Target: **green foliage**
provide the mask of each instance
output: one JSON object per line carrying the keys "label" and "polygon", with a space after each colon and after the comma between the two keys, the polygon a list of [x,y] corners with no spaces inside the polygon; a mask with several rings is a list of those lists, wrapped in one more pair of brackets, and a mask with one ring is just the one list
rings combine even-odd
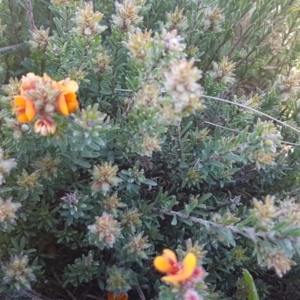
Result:
{"label": "green foliage", "polygon": [[[29,1],[2,0],[0,4],[0,79],[2,86],[0,101],[0,299],[71,299],[107,298],[108,291],[135,299],[190,299],[195,292],[199,299],[282,299],[282,291],[288,291],[290,299],[299,299],[299,265],[300,223],[299,184],[300,180],[299,151],[300,116],[299,111],[300,72],[299,68],[300,42],[298,36],[300,21],[299,0],[246,1],[236,0],[175,1],[141,0],[108,1],[58,0]],[[71,115],[59,113],[58,99],[51,110],[41,95],[32,121],[20,123],[19,114],[23,112],[15,97],[20,94],[34,97],[23,88],[30,76],[20,78],[31,71],[40,77],[45,73],[53,79],[51,91],[60,84],[66,88],[70,78],[79,84],[77,95],[80,104]],[[161,275],[153,267],[153,260],[165,249],[173,249],[181,262],[191,251],[197,258],[198,279],[192,274],[190,279],[172,287],[160,282]],[[37,130],[37,123],[49,115],[55,127]]]}

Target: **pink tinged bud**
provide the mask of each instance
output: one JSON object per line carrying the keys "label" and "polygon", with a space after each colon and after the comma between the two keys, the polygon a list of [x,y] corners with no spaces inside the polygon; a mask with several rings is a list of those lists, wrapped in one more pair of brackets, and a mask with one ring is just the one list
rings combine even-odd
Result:
{"label": "pink tinged bud", "polygon": [[43,136],[47,136],[49,134],[54,134],[56,130],[56,126],[52,119],[48,118],[42,118],[44,119],[37,120],[35,123],[34,128],[36,133],[38,133]]}
{"label": "pink tinged bud", "polygon": [[169,40],[167,44],[168,45],[166,45],[169,50],[174,51],[178,50],[178,49],[180,45],[179,41],[175,38],[173,38]]}
{"label": "pink tinged bud", "polygon": [[198,294],[195,290],[191,289],[190,289],[186,291],[183,296],[183,300],[201,300],[204,299],[200,296]]}
{"label": "pink tinged bud", "polygon": [[107,244],[108,244],[112,247],[115,242],[116,239],[114,235],[113,234],[110,234],[106,235],[106,236],[105,240]]}
{"label": "pink tinged bud", "polygon": [[197,269],[196,267],[192,276],[192,280],[195,282],[199,282],[203,280],[206,274],[206,273],[203,269],[202,267],[197,267]]}

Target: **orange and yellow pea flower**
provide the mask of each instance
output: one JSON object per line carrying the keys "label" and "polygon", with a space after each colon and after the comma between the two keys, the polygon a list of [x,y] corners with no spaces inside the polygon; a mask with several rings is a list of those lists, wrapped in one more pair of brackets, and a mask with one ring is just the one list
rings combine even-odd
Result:
{"label": "orange and yellow pea flower", "polygon": [[13,103],[13,108],[15,113],[17,117],[18,122],[22,123],[26,123],[30,122],[35,118],[36,114],[36,109],[33,101],[29,98],[23,95],[17,95],[19,96],[15,96]]}
{"label": "orange and yellow pea flower", "polygon": [[67,116],[71,115],[69,114],[75,111],[79,104],[78,102],[76,93],[79,87],[78,86],[77,82],[73,81],[68,78],[66,79],[61,81],[55,84],[55,88],[59,89],[62,92],[58,95],[57,102],[57,108],[60,113],[66,116]]}
{"label": "orange and yellow pea flower", "polygon": [[[41,80],[53,82],[53,89],[57,89],[62,92],[57,96],[56,103],[57,111],[65,116],[69,116],[71,112],[75,111],[79,104],[78,102],[76,93],[79,88],[77,82],[73,81],[68,78],[59,82],[54,81],[46,74],[43,75],[43,77],[38,76],[32,73],[28,73],[27,75],[22,77],[21,85],[20,90],[20,95],[15,96],[13,102],[13,109],[16,115],[17,119],[20,123],[28,123],[34,120],[34,119],[38,113],[36,109],[34,101],[26,95],[26,91],[35,90],[37,86],[37,82]],[[56,128],[55,124],[52,121],[51,117],[42,117],[42,119],[37,121],[35,125],[36,132],[40,132],[43,136],[46,132],[50,133],[54,133]]]}
{"label": "orange and yellow pea flower", "polygon": [[182,262],[178,262],[176,254],[172,250],[168,249],[164,249],[162,255],[158,256],[154,259],[154,265],[157,270],[162,273],[167,273],[167,276],[162,277],[161,280],[171,284],[178,284],[186,281],[190,279],[193,274],[197,264],[197,260],[196,256],[192,253],[188,253],[185,257]]}
{"label": "orange and yellow pea flower", "polygon": [[111,291],[109,292],[108,293],[108,300],[128,300],[128,296],[124,294],[122,294],[122,293],[116,296],[113,295],[115,294]]}

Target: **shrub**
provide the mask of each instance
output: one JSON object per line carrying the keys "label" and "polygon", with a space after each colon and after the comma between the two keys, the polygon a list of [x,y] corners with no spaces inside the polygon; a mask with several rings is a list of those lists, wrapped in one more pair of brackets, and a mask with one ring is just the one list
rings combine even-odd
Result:
{"label": "shrub", "polygon": [[24,1],[3,0],[0,4],[0,54],[2,93],[0,99],[0,227],[1,271],[0,294],[3,299],[126,299],[247,299],[284,299],[286,294],[294,299],[298,298],[300,233],[299,175],[299,102],[300,76],[297,59],[300,51],[298,35],[300,8],[297,0],[242,1],[238,0],[172,1],[145,0],[101,1],[64,0]]}

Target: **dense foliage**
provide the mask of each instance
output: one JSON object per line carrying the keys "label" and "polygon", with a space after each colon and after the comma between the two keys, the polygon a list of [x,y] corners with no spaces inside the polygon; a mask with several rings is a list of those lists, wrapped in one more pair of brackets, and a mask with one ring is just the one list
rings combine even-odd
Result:
{"label": "dense foliage", "polygon": [[201,299],[299,299],[300,207],[299,198],[300,168],[298,156],[300,143],[300,74],[298,58],[300,51],[299,29],[300,23],[300,3],[296,0],[165,0],[84,1],[80,0],[1,0],[0,5],[0,78],[2,86],[0,102],[0,299],[129,299]]}

